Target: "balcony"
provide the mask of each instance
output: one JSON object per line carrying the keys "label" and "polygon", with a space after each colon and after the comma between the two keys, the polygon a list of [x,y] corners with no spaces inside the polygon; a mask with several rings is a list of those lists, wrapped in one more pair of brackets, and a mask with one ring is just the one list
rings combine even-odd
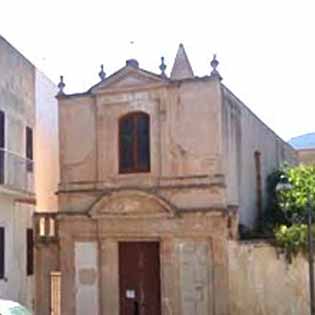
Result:
{"label": "balcony", "polygon": [[9,193],[20,194],[34,194],[34,161],[30,160],[8,151],[0,148],[0,189]]}

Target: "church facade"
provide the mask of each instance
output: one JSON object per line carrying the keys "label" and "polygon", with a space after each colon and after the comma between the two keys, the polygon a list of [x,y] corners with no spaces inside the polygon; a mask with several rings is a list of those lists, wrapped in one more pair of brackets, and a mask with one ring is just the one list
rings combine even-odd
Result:
{"label": "church facade", "polygon": [[64,94],[64,82],[60,81],[59,88],[60,182],[58,189],[58,213],[46,217],[36,216],[35,222],[37,229],[36,263],[39,267],[36,279],[38,314],[49,315],[51,307],[55,314],[70,315],[105,314],[118,315],[225,315],[229,314],[229,279],[227,243],[230,238],[237,238],[238,223],[251,228],[260,218],[265,204],[265,178],[283,162],[296,163],[296,152],[264,124],[227,88],[222,84],[215,56],[211,63],[212,69],[210,75],[201,78],[195,76],[183,46],[179,46],[170,78],[165,73],[165,64],[162,58],[161,74],[155,74],[140,68],[139,63],[133,59],[127,61],[125,66],[107,78],[103,69],[100,73],[101,81],[86,92],[70,95]]}

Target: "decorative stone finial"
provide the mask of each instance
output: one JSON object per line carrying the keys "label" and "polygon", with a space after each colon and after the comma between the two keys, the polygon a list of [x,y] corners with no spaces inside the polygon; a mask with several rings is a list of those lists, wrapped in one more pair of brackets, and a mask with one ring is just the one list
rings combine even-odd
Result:
{"label": "decorative stone finial", "polygon": [[164,61],[165,60],[164,57],[161,57],[161,63],[159,67],[159,68],[161,71],[161,75],[162,77],[166,77],[165,71],[167,67]]}
{"label": "decorative stone finial", "polygon": [[99,75],[100,79],[103,81],[106,77],[106,73],[104,72],[104,68],[103,64],[99,67],[101,67],[101,70],[98,75]]}
{"label": "decorative stone finial", "polygon": [[216,53],[215,55],[214,53],[213,58],[210,64],[212,68],[211,75],[210,73],[210,78],[220,80],[221,82],[222,78],[220,74],[217,70],[218,64],[219,66],[219,62],[216,58]]}
{"label": "decorative stone finial", "polygon": [[126,61],[126,65],[137,69],[138,67],[139,69],[139,62],[135,59],[130,59]]}
{"label": "decorative stone finial", "polygon": [[65,84],[63,79],[64,79],[62,75],[60,77],[60,81],[57,86],[59,89],[57,96],[58,95],[64,95],[64,89],[66,85]]}

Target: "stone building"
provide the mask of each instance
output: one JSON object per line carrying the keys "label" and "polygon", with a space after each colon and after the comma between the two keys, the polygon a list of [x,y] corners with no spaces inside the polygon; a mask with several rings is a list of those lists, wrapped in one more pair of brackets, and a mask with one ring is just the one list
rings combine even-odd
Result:
{"label": "stone building", "polygon": [[[33,215],[36,205],[42,207],[46,211],[48,207],[44,205],[46,199],[53,199],[53,196],[48,197],[55,188],[54,177],[48,180],[37,178],[43,170],[47,175],[54,167],[54,174],[58,171],[56,162],[58,149],[57,140],[57,103],[54,97],[57,87],[39,71],[19,52],[0,36],[0,298],[18,301],[32,309],[34,302],[34,272],[33,249]],[[39,184],[41,188],[41,198],[36,198],[36,191]],[[45,162],[41,164],[33,163],[40,159]],[[56,207],[51,207],[50,210],[56,211]],[[54,147],[55,153],[51,152]],[[44,127],[42,121],[46,122]]]}
{"label": "stone building", "polygon": [[139,63],[133,59],[127,61],[125,66],[107,78],[102,68],[100,73],[101,81],[86,92],[69,95],[65,94],[63,77],[59,85],[59,90],[60,183],[58,189],[58,214],[36,218],[37,236],[36,262],[39,267],[36,282],[39,315],[49,315],[51,307],[54,314],[71,315],[99,314],[180,315],[229,315],[229,300],[228,239],[237,237],[237,222],[249,227],[254,226],[264,209],[266,176],[284,161],[296,163],[296,152],[252,113],[221,81],[216,58],[211,61],[212,74],[202,77],[195,77],[183,46],[180,45],[169,78],[165,72],[164,58],[160,66],[161,74],[155,74],[140,68]]}

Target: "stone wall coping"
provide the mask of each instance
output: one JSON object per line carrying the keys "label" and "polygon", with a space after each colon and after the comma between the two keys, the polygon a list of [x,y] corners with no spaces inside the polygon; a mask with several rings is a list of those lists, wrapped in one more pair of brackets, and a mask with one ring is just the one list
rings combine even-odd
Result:
{"label": "stone wall coping", "polygon": [[259,239],[245,240],[241,240],[237,241],[239,246],[257,247],[276,247],[275,244],[275,239],[271,238],[269,239],[265,238],[267,239]]}

